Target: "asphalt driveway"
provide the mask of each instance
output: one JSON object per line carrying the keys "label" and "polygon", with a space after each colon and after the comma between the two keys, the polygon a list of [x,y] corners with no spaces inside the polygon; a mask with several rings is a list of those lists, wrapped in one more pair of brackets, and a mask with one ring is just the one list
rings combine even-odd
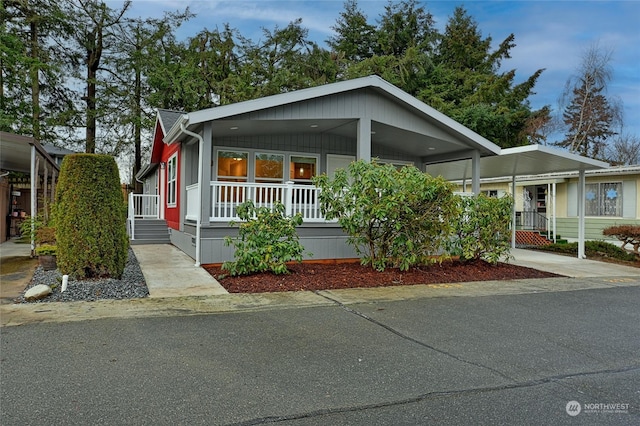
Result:
{"label": "asphalt driveway", "polygon": [[276,422],[295,425],[356,424],[587,424],[640,425],[640,279],[625,286],[572,291],[423,298],[343,304],[334,302],[326,295],[327,305],[198,315],[29,324],[1,328],[1,421],[2,425],[99,424],[262,424]]}

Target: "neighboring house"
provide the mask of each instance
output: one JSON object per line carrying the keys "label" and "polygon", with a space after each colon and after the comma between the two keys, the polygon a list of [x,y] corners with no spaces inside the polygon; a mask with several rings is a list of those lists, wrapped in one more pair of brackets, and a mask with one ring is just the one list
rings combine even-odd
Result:
{"label": "neighboring house", "polygon": [[[195,259],[197,265],[233,260],[233,248],[224,244],[224,237],[237,235],[237,230],[228,223],[237,219],[236,207],[248,198],[263,206],[271,206],[276,199],[284,203],[288,213],[302,213],[304,222],[298,231],[301,242],[315,259],[355,258],[352,248],[346,244],[346,236],[336,222],[324,220],[319,208],[317,190],[310,179],[323,172],[330,175],[357,159],[370,160],[376,156],[380,161],[397,165],[414,165],[424,170],[426,165],[468,159],[473,191],[479,192],[482,159],[499,155],[502,150],[498,146],[378,77],[371,76],[188,113],[159,110],[153,136],[150,162],[136,177],[144,185],[144,194],[130,195],[130,234],[134,243],[141,241],[137,231],[146,218],[158,218],[167,222],[171,243]],[[600,168],[606,164],[574,156],[562,156],[562,170]],[[545,160],[556,155],[542,150],[535,155],[545,156],[543,163],[556,164]],[[513,168],[515,173],[521,174],[519,166]]]}
{"label": "neighboring house", "polygon": [[[59,170],[59,162],[55,159],[69,153],[62,150],[51,150],[49,146],[43,145],[33,138],[0,131],[0,213],[4,219],[0,226],[0,242],[20,235],[20,225],[25,217],[31,216],[33,212],[39,212],[45,202],[53,202],[55,194],[55,187]],[[39,179],[32,179],[35,175]]]}
{"label": "neighboring house", "polygon": [[[578,199],[578,171],[559,173],[551,173],[540,175],[520,176],[516,184],[515,194],[517,225],[519,229],[532,229],[548,231],[551,236],[555,227],[556,234],[563,238],[578,239],[578,212],[576,207]],[[605,239],[601,230],[611,226],[625,224],[640,225],[640,164],[629,166],[618,166],[600,170],[590,170],[585,172],[585,239]],[[513,194],[511,178],[481,179],[480,190],[488,195],[499,197],[507,193]]]}

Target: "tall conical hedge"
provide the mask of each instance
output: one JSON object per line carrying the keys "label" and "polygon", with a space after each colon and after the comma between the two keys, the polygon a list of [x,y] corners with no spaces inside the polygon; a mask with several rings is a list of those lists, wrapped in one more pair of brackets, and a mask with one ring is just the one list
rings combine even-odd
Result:
{"label": "tall conical hedge", "polygon": [[126,232],[126,207],[121,190],[118,168],[113,157],[107,155],[87,154],[74,154],[65,157],[62,163],[56,193],[55,211],[57,246],[57,265],[61,272],[77,278],[108,277],[121,278],[128,255],[128,240]]}

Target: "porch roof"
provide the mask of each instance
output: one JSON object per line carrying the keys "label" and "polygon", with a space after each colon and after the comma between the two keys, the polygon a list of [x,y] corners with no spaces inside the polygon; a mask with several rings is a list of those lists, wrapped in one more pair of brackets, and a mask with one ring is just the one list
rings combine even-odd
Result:
{"label": "porch roof", "polygon": [[[514,148],[502,149],[499,155],[490,157],[484,157],[480,159],[480,178],[493,178],[532,175],[540,175],[565,172],[574,172],[609,168],[608,163],[570,153],[566,151],[541,145],[528,145]],[[471,160],[459,160],[451,162],[432,164],[426,164],[426,172],[434,176],[440,176],[449,181],[472,179],[472,169]]]}
{"label": "porch roof", "polygon": [[[402,141],[402,147],[408,152],[420,157],[457,158],[467,155],[473,150],[477,150],[481,155],[495,155],[501,150],[498,146],[459,123],[377,76],[370,76],[361,78],[333,83],[233,104],[206,109],[185,114],[176,121],[163,139],[165,143],[170,144],[182,138],[185,129],[196,132],[204,122],[214,122],[213,130],[217,136],[269,134],[279,133],[284,134],[318,132],[323,132],[346,136],[356,134],[358,119],[371,119],[371,142],[398,149],[398,141]],[[391,125],[377,121],[370,115],[374,110],[374,106],[366,105],[362,109],[368,111],[337,116],[307,116],[303,119],[274,118],[270,119],[250,119],[247,115],[298,103],[345,93],[370,90],[377,96],[403,108],[408,115],[431,127],[428,134]],[[367,102],[367,98],[362,98],[362,102]]]}

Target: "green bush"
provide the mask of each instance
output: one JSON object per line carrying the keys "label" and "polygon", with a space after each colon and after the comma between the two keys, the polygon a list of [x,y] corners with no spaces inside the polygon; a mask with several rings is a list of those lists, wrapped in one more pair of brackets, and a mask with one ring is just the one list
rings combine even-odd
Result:
{"label": "green bush", "polygon": [[473,260],[482,259],[495,264],[502,258],[508,258],[510,249],[511,239],[510,229],[513,200],[509,195],[501,198],[491,198],[481,194],[474,197],[458,197],[461,215],[454,222],[454,232],[455,236],[451,241],[449,247],[451,254],[458,254],[462,260]]}
{"label": "green bush", "polygon": [[299,242],[295,227],[302,224],[302,217],[299,213],[291,217],[285,217],[285,206],[281,202],[276,203],[273,211],[265,207],[256,208],[252,201],[246,201],[237,208],[239,218],[244,222],[239,224],[239,239],[225,238],[226,246],[233,244],[236,249],[233,262],[225,262],[222,267],[234,276],[270,271],[276,274],[289,273],[286,263],[293,260],[300,262],[305,250]]}
{"label": "green bush", "polygon": [[324,175],[316,177],[313,182],[321,189],[319,197],[323,213],[327,219],[336,219],[348,236],[348,243],[352,245],[363,263],[381,271],[388,267],[397,267],[405,271],[413,265],[432,262],[441,251],[442,246],[449,239],[451,219],[457,214],[453,185],[440,178],[434,178],[411,166],[398,169],[391,165],[384,165],[360,160],[350,164],[348,170],[338,169],[333,180]]}
{"label": "green bush", "polygon": [[[637,262],[639,257],[611,243],[597,240],[585,241],[585,254],[587,258],[592,257],[605,257],[624,261]],[[578,242],[572,242],[574,243],[554,244],[536,247],[539,250],[548,251],[566,254],[569,254],[577,256],[578,248]]]}
{"label": "green bush", "polygon": [[57,247],[56,245],[48,244],[43,244],[35,248],[35,254],[38,256],[52,255],[55,256],[57,255]]}
{"label": "green bush", "polygon": [[54,205],[54,214],[58,252],[57,256],[58,268],[64,273],[79,279],[95,277],[121,277],[127,260],[128,241],[126,231],[126,209],[121,190],[118,168],[113,157],[105,155],[87,154],[74,154],[65,157],[62,163],[56,193],[56,201]]}

